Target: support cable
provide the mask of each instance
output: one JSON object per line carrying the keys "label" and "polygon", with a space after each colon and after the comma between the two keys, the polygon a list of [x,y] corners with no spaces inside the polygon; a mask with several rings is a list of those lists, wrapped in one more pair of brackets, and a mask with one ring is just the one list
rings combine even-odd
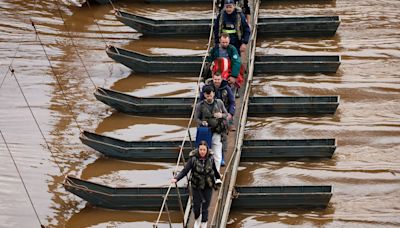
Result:
{"label": "support cable", "polygon": [[[11,68],[15,58],[18,52],[21,45],[21,43],[19,43],[17,47],[13,57],[12,58],[11,62],[8,66],[7,70],[4,76],[0,85],[0,89],[1,89],[6,78],[8,74],[10,68]],[[37,4],[37,0],[35,0],[34,5],[33,12],[36,11]]]}
{"label": "support cable", "polygon": [[89,10],[91,13],[93,19],[100,33],[102,39],[105,44],[105,48],[106,46],[107,48],[108,44],[105,39],[102,33],[99,25],[95,16],[94,15],[90,4],[89,1],[86,1],[87,4],[89,8]]}
{"label": "support cable", "polygon": [[70,30],[67,25],[63,16],[62,13],[59,3],[59,0],[54,0],[57,6],[58,11],[61,19],[62,19],[64,26],[67,32],[68,36],[71,41],[72,45],[74,48],[77,54],[77,55],[81,62],[87,74],[89,79],[96,90],[97,87],[92,78],[91,75],[88,70],[81,56],[80,55],[75,43],[73,37],[70,32]]}
{"label": "support cable", "polygon": [[79,130],[82,131],[80,126],[75,115],[74,114],[70,105],[67,97],[64,91],[58,76],[56,73],[48,55],[46,51],[43,43],[41,39],[34,23],[32,19],[30,19],[38,40],[44,52],[48,61],[53,74],[54,75],[62,93],[63,97],[66,102],[66,104]]}
{"label": "support cable", "polygon": [[39,130],[42,137],[45,142],[47,147],[50,152],[51,153],[56,165],[57,165],[59,169],[61,174],[63,174],[63,170],[57,162],[56,157],[52,151],[50,147],[38,122],[27,99],[18,80],[18,79],[15,74],[15,72],[13,68],[10,68],[10,71],[12,75],[15,79],[22,95],[28,108]]}
{"label": "support cable", "polygon": [[8,75],[10,67],[11,67],[18,52],[21,45],[21,43],[19,43],[13,56],[5,74],[0,85],[0,89],[1,89],[5,80]]}
{"label": "support cable", "polygon": [[[178,168],[182,158],[183,162],[183,165],[185,165],[183,154],[183,149],[186,141],[189,136],[190,138],[190,128],[192,124],[194,118],[195,108],[199,97],[200,89],[200,84],[202,77],[203,71],[205,67],[206,58],[210,49],[213,36],[213,27],[212,25],[211,28],[208,41],[206,54],[203,58],[202,66],[199,75],[196,87],[195,99],[193,103],[193,107],[191,115],[190,120],[187,126],[187,130],[184,137],[181,145],[179,154],[178,156],[176,165],[174,169],[173,173],[177,173]],[[174,184],[170,183],[169,188],[168,188],[161,206],[158,217],[156,221],[153,225],[154,228],[158,227],[164,208],[166,205],[166,200]],[[212,17],[211,23],[213,26],[215,16],[214,14],[216,11],[216,0],[213,0]],[[190,183],[188,177],[187,179],[189,183],[189,189],[190,187]],[[182,224],[185,226],[188,224]]]}
{"label": "support cable", "polygon": [[22,184],[29,199],[31,205],[38,221],[42,228],[46,228],[45,227],[42,223],[40,219],[37,211],[33,203],[33,201],[29,193],[25,183],[19,170],[15,160],[13,156],[6,140],[1,130],[0,129],[0,133],[3,140],[10,156],[16,169]]}
{"label": "support cable", "polygon": [[[101,29],[94,14],[93,15],[93,11],[89,2],[89,0],[86,1],[86,2],[89,8],[89,12],[90,11],[95,24],[96,24],[97,27],[100,34],[101,38],[105,45],[105,48],[109,47],[109,45],[104,37]],[[110,77],[112,74],[112,66],[114,65],[110,64],[109,69]],[[114,12],[115,10],[115,8],[113,4],[111,4],[113,8]]]}

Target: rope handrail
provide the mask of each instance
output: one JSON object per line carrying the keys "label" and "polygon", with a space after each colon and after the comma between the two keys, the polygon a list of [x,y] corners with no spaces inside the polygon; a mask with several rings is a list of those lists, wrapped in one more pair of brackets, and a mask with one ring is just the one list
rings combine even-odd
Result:
{"label": "rope handrail", "polygon": [[11,158],[16,169],[22,184],[27,195],[34,212],[37,219],[42,228],[46,227],[42,224],[42,223],[39,216],[37,211],[34,205],[33,201],[31,197],[24,181],[17,165],[13,155],[12,154],[7,142],[1,130],[0,129],[0,134],[8,151]]}
{"label": "rope handrail", "polygon": [[55,4],[56,2],[57,9],[61,19],[62,19],[63,23],[64,26],[67,31],[68,36],[71,41],[72,45],[74,48],[78,57],[80,60],[86,73],[87,73],[89,79],[94,87],[95,88],[97,87],[95,83],[92,78],[92,77],[87,68],[77,48],[72,35],[71,34],[70,30],[67,25],[63,16],[62,13],[59,3],[59,0],[54,0]]}
{"label": "rope handrail", "polygon": [[[199,97],[200,89],[200,85],[202,77],[203,71],[205,67],[206,58],[210,49],[211,43],[213,36],[213,26],[215,17],[216,7],[215,9],[216,1],[217,0],[213,0],[212,16],[210,33],[209,36],[207,47],[207,51],[204,57],[203,58],[202,65],[196,86],[195,99],[193,103],[193,107],[189,122],[187,126],[187,130],[183,139],[182,143],[180,147],[180,151],[178,156],[176,165],[173,173],[177,173],[181,158],[183,161],[184,166],[185,164],[183,153],[183,149],[188,136],[190,136],[190,128],[192,124],[194,116],[196,104]],[[162,204],[159,213],[158,217],[153,227],[158,227],[159,222],[161,218],[162,212],[163,212],[167,197],[173,185],[174,184],[170,183],[169,186],[167,193],[166,193]]]}

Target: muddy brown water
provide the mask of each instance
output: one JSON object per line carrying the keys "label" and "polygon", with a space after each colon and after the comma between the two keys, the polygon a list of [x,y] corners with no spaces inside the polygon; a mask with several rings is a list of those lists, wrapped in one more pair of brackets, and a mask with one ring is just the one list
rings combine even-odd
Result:
{"label": "muddy brown water", "polygon": [[[120,161],[106,158],[81,143],[75,117],[80,128],[127,140],[180,140],[184,135],[188,119],[177,119],[134,117],[118,113],[95,100],[92,93],[94,88],[69,38],[70,34],[95,85],[143,96],[191,96],[194,92],[196,78],[191,75],[149,75],[132,73],[129,69],[113,61],[105,55],[105,42],[151,54],[184,55],[203,54],[208,38],[176,39],[145,37],[118,22],[113,15],[111,6],[92,5],[92,9],[67,6],[60,0],[61,12],[67,26],[63,24],[55,1],[33,1],[1,0],[0,5],[0,83],[5,79],[0,89],[0,127],[21,174],[42,224],[49,227],[150,227],[156,219],[158,212],[117,211],[95,208],[64,190],[61,184],[67,174],[113,186],[166,186],[174,168],[172,163],[144,163]],[[334,185],[333,198],[325,210],[252,211],[232,211],[228,227],[400,227],[400,221],[400,35],[400,2],[396,0],[314,1],[297,1],[273,1],[262,4],[261,15],[279,16],[310,15],[340,15],[342,22],[336,36],[320,38],[300,38],[258,39],[258,53],[273,54],[342,54],[342,64],[336,74],[263,75],[254,79],[253,95],[341,95],[340,105],[335,115],[318,117],[309,116],[252,118],[247,121],[246,139],[277,138],[336,138],[339,146],[331,160],[274,161],[259,163],[241,163],[237,183],[241,185]],[[38,227],[39,223],[2,138],[0,144],[0,227]],[[119,1],[116,6],[156,18],[200,18],[210,14],[212,6],[205,4],[180,5],[166,4],[160,5],[129,1]],[[13,69],[46,140],[42,138],[13,76],[5,75],[14,55]],[[51,62],[54,74],[29,22],[30,18],[34,21]],[[173,213],[172,218],[175,227],[180,227],[180,213]]]}

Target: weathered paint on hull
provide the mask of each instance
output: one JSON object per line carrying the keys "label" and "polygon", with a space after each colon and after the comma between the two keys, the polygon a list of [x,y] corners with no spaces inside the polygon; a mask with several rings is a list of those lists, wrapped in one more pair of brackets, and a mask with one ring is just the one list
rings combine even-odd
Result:
{"label": "weathered paint on hull", "polygon": [[260,161],[266,159],[268,160],[273,159],[284,159],[288,160],[308,158],[331,158],[336,148],[336,139],[291,139],[289,140],[281,139],[279,140],[244,140],[243,143],[241,155],[241,161]]}
{"label": "weathered paint on hull", "polygon": [[[331,36],[335,34],[340,22],[340,18],[337,16],[315,16],[311,17],[263,17],[258,19],[257,29],[257,34],[260,36],[271,36],[275,37],[290,36]],[[120,10],[117,10],[115,14],[118,20],[119,20],[126,25],[145,35],[158,36],[208,36],[211,28],[211,19],[200,19],[162,20],[156,20]]]}
{"label": "weathered paint on hull", "polygon": [[[106,50],[108,56],[118,62],[130,68],[134,71],[140,73],[196,73],[200,72],[202,64],[202,56],[154,56],[146,55],[132,51],[111,46],[109,46]],[[293,56],[269,55],[267,56],[256,56],[255,67],[255,73],[261,74],[262,73],[332,73],[336,72],[340,64],[340,56]]]}
{"label": "weathered paint on hull", "polygon": [[[142,161],[175,161],[177,160],[182,142],[180,141],[138,141],[130,142],[85,131],[80,135],[82,143],[109,157],[125,160]],[[184,153],[185,157],[187,160],[189,152],[193,149],[189,142],[185,142]]]}
{"label": "weathered paint on hull", "polygon": [[[123,160],[142,161],[176,161],[178,156],[180,147],[182,143],[181,141],[126,141],[85,131],[80,136],[81,142],[107,156]],[[283,158],[284,159],[319,158],[330,158],[336,149],[336,144],[335,139],[309,139],[287,140],[245,140],[242,148],[241,159],[244,161],[259,161],[265,159]],[[187,159],[189,153],[192,149],[190,142],[186,142],[184,149],[185,158]]]}
{"label": "weathered paint on hull", "polygon": [[[147,187],[125,188],[120,188],[110,187],[103,185],[83,180],[69,176],[68,175],[64,182],[64,186],[66,190],[76,195],[90,203],[92,205],[98,207],[121,210],[145,210],[158,211],[163,201],[163,197],[167,191],[167,187]],[[168,207],[172,210],[179,210],[179,203],[176,188],[172,188],[168,198]],[[189,195],[187,188],[179,188],[179,191],[183,204],[186,205]]]}
{"label": "weathered paint on hull", "polygon": [[288,186],[254,187],[240,187],[236,186],[235,189],[238,196],[233,198],[231,209],[248,210],[273,209],[288,208],[325,208],[328,204],[332,195],[332,186]]}
{"label": "weathered paint on hull", "polygon": [[[262,209],[273,208],[326,207],[332,195],[332,186],[327,186],[259,186],[255,187],[235,187],[237,197],[232,201],[232,209]],[[68,176],[64,183],[65,189],[85,200],[94,206],[98,207],[121,210],[147,210],[158,211],[163,200],[163,197],[167,191],[168,187],[141,187],[131,188],[127,187],[123,188],[110,187]],[[171,210],[179,210],[179,205],[178,196],[176,188],[172,188],[168,198],[168,208]],[[186,205],[189,195],[188,188],[179,188],[179,192],[182,200],[183,205]]]}
{"label": "weathered paint on hull", "polygon": [[[96,88],[95,96],[98,100],[124,113],[135,115],[175,117],[189,117],[191,113],[194,100],[194,98],[140,98],[119,92],[102,88]],[[306,114],[310,115],[329,114],[334,114],[339,104],[339,96],[312,96],[308,97],[250,97],[248,116],[264,116],[281,114],[286,115]],[[138,103],[139,100],[144,103]]]}

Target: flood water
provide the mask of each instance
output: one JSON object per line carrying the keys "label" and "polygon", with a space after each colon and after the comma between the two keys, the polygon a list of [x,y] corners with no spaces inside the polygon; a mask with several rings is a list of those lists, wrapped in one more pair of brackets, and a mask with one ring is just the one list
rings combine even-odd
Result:
{"label": "flood water", "polygon": [[[117,21],[110,5],[77,8],[58,1],[0,0],[0,129],[14,158],[42,224],[49,227],[150,227],[157,218],[157,212],[117,211],[94,208],[79,198],[64,190],[62,183],[66,174],[112,186],[167,186],[174,169],[174,163],[144,163],[120,161],[106,158],[81,143],[79,138],[80,128],[127,140],[181,140],[185,133],[189,119],[134,117],[116,112],[95,99],[93,95],[94,85],[121,91],[140,96],[193,96],[197,75],[152,75],[138,74],[108,58],[105,52],[105,43],[152,54],[181,55],[201,55],[207,47],[207,37],[183,39],[145,37]],[[333,185],[333,196],[327,208],[322,210],[259,211],[255,212],[232,211],[229,220],[230,227],[400,227],[400,1],[394,0],[282,1],[263,2],[260,12],[261,16],[340,15],[342,22],[335,36],[320,38],[259,38],[257,53],[270,54],[337,54],[342,56],[342,64],[336,74],[257,75],[252,91],[253,95],[340,95],[340,106],[334,115],[315,117],[310,116],[251,118],[247,122],[246,139],[336,138],[338,146],[333,158],[328,160],[274,161],[258,163],[241,163],[237,183],[241,185]],[[2,137],[0,143],[0,227],[38,227],[39,223]],[[126,0],[114,5],[154,18],[191,18],[211,17],[211,4],[171,5],[148,4]],[[175,227],[180,227],[180,214],[171,214]],[[30,23],[31,18],[40,34],[37,38]],[[36,124],[25,101],[25,96],[40,128]],[[12,60],[15,77],[7,71]],[[40,43],[44,45],[49,62]],[[23,95],[17,83],[21,85]]]}

